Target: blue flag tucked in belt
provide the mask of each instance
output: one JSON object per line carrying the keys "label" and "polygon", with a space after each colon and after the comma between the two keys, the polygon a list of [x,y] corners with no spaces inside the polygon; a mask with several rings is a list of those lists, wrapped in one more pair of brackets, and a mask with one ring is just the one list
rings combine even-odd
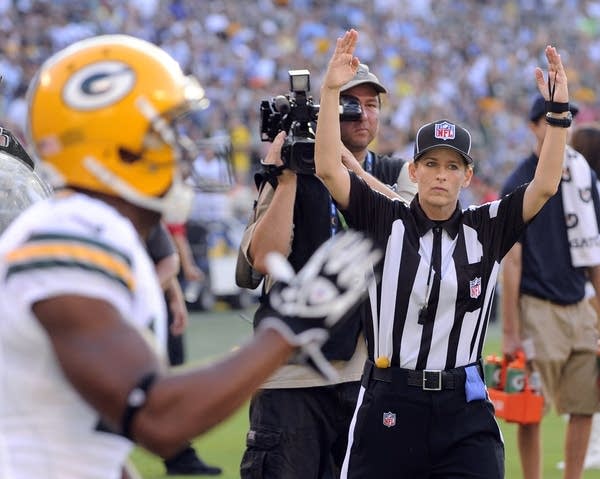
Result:
{"label": "blue flag tucked in belt", "polygon": [[470,365],[465,368],[466,375],[465,386],[465,391],[467,403],[476,400],[482,400],[486,398],[486,388],[478,369],[476,365]]}

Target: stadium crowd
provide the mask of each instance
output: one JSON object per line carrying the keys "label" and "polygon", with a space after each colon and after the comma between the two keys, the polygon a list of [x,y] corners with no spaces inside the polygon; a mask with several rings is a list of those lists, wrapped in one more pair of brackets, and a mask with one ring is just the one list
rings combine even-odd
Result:
{"label": "stadium crowd", "polygon": [[[389,88],[383,100],[379,134],[373,149],[380,153],[394,153],[409,160],[417,127],[434,119],[447,117],[466,126],[473,135],[472,156],[481,160],[476,162],[472,192],[462,205],[493,199],[518,160],[529,153],[533,141],[525,119],[536,89],[531,79],[535,66],[542,62],[545,45],[554,44],[562,54],[569,79],[570,98],[579,108],[576,124],[600,119],[600,104],[596,92],[600,54],[600,0],[371,0],[254,0],[0,0],[0,116],[5,124],[25,141],[26,93],[35,72],[50,55],[79,40],[106,33],[126,33],[153,42],[171,54],[185,70],[200,79],[211,104],[186,124],[192,138],[230,137],[239,184],[250,190],[252,173],[268,146],[259,140],[260,102],[289,91],[288,69],[310,69],[313,94],[317,104],[319,88],[333,45],[333,39],[348,28],[359,28],[362,39],[356,53]],[[246,207],[251,207],[253,194],[242,196]]]}
{"label": "stadium crowd", "polygon": [[310,69],[313,95],[317,104],[319,87],[333,39],[347,27],[360,28],[362,39],[357,54],[391,90],[384,100],[377,152],[397,152],[410,159],[415,126],[454,111],[454,120],[467,125],[474,135],[474,156],[484,159],[475,166],[484,188],[497,189],[519,158],[532,147],[524,118],[535,89],[529,78],[547,43],[559,46],[569,74],[571,95],[580,107],[579,122],[599,117],[596,86],[600,53],[600,2],[591,0],[456,0],[450,1],[342,0],[261,0],[242,2],[235,0],[0,0],[0,73],[3,77],[0,114],[18,133],[23,127],[26,106],[24,96],[28,83],[39,64],[53,52],[79,39],[103,33],[128,33],[154,42],[172,54],[185,70],[196,75],[207,90],[212,105],[196,118],[199,135],[230,134],[241,183],[250,183],[250,169],[266,150],[259,137],[259,102],[289,91],[288,69]]}

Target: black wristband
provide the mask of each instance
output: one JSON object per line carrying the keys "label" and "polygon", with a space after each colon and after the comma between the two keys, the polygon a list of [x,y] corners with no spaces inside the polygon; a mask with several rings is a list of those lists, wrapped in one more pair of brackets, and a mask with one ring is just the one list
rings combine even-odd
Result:
{"label": "black wristband", "polygon": [[563,113],[569,111],[569,102],[562,102],[562,103],[551,101],[546,101],[545,104],[545,108],[546,112],[555,113]]}
{"label": "black wristband", "polygon": [[572,121],[572,115],[570,111],[567,116],[568,117],[560,118],[552,117],[550,112],[546,116],[546,123],[551,126],[565,128],[570,128]]}
{"label": "black wristband", "polygon": [[144,375],[130,392],[127,397],[127,404],[121,420],[121,432],[124,437],[131,439],[131,432],[132,422],[135,416],[146,403],[148,391],[155,381],[156,379],[156,373],[152,372]]}

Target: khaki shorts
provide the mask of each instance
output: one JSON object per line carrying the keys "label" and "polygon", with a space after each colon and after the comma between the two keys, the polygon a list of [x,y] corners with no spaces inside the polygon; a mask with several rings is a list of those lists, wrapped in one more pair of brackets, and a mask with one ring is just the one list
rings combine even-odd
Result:
{"label": "khaki shorts", "polygon": [[573,305],[563,306],[523,294],[520,299],[521,327],[521,334],[526,352],[531,360],[533,368],[540,373],[543,394],[545,399],[545,411],[548,412],[554,403],[558,414],[592,414],[600,410],[600,397],[597,381],[599,372],[596,357],[598,335],[596,313],[587,299]]}

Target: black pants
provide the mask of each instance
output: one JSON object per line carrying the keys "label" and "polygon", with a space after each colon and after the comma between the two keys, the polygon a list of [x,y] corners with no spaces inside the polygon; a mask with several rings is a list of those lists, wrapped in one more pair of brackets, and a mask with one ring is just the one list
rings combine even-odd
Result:
{"label": "black pants", "polygon": [[252,398],[250,406],[250,430],[247,436],[247,447],[242,459],[240,471],[242,479],[333,479],[338,477],[347,443],[347,434],[354,409],[359,386],[358,381],[336,385],[310,388],[286,389],[262,389]]}
{"label": "black pants", "polygon": [[168,322],[167,339],[167,348],[169,363],[170,366],[177,366],[182,365],[185,361],[184,334],[176,335],[171,334],[171,328],[174,318],[168,306],[168,299],[165,294],[165,300],[167,303],[167,318]]}
{"label": "black pants", "polygon": [[436,391],[428,391],[416,386],[408,386],[406,374],[394,374],[390,382],[365,377],[359,398],[356,424],[351,432],[352,442],[347,460],[347,476],[343,473],[342,478],[361,479],[375,477],[379,479],[457,479],[461,478],[500,479],[504,477],[504,447],[498,425],[494,417],[493,406],[489,400],[466,401],[464,369],[455,374],[453,388]]}
{"label": "black pants", "polygon": [[167,348],[169,359],[169,364],[172,366],[177,366],[182,365],[185,361],[184,337],[183,334],[175,336],[170,331],[171,321],[169,321],[169,325],[168,340]]}

